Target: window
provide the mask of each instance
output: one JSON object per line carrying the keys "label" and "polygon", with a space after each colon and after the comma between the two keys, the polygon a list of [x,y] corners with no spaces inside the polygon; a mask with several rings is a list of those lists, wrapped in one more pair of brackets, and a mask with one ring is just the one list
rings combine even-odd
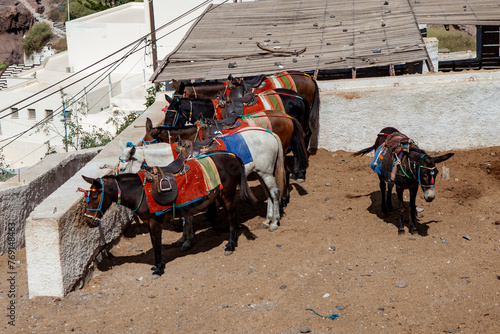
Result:
{"label": "window", "polygon": [[28,118],[32,120],[35,120],[36,118],[36,110],[34,109],[28,109]]}
{"label": "window", "polygon": [[53,115],[53,110],[51,110],[45,109],[45,114],[46,118],[51,118]]}
{"label": "window", "polygon": [[66,121],[71,121],[71,111],[67,111],[66,113],[63,113],[63,116]]}
{"label": "window", "polygon": [[18,109],[16,108],[11,108],[11,118],[16,119],[20,118],[19,117]]}

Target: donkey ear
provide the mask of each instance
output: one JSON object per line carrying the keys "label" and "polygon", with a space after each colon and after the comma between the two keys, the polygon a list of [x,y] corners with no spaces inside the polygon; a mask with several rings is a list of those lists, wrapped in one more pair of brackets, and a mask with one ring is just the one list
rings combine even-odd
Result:
{"label": "donkey ear", "polygon": [[185,87],[185,83],[183,82],[182,81],[179,85],[178,91],[180,92],[178,93],[184,93]]}
{"label": "donkey ear", "polygon": [[166,94],[165,95],[165,99],[168,101],[166,102],[172,103],[173,99]]}
{"label": "donkey ear", "polygon": [[124,150],[125,152],[126,146],[126,145],[123,141],[121,137],[119,141],[119,146],[123,153]]}
{"label": "donkey ear", "polygon": [[145,126],[146,128],[146,133],[150,132],[153,127],[153,125],[151,119],[148,117],[147,117]]}
{"label": "donkey ear", "polygon": [[82,178],[88,183],[92,184],[94,180],[93,178],[87,177],[83,175],[82,174]]}
{"label": "donkey ear", "polygon": [[432,157],[432,159],[435,164],[441,162],[445,161],[452,157],[455,154],[453,153],[448,153],[443,155],[435,157]]}
{"label": "donkey ear", "polygon": [[233,79],[233,78],[232,74],[229,74],[228,77],[228,81],[232,81]]}
{"label": "donkey ear", "polygon": [[175,142],[179,144],[181,141],[181,139],[179,135],[177,135],[175,139]]}
{"label": "donkey ear", "polygon": [[173,88],[178,89],[179,85],[178,81],[177,81],[174,79],[172,79],[172,84]]}

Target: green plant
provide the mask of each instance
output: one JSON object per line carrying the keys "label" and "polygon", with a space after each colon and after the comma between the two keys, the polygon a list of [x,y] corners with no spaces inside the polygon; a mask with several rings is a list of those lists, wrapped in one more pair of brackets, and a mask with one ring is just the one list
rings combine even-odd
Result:
{"label": "green plant", "polygon": [[140,116],[138,113],[134,112],[126,113],[122,111],[115,111],[114,113],[114,117],[108,119],[106,123],[112,123],[115,127],[116,131],[116,135],[120,134],[123,130],[127,128],[131,123]]}
{"label": "green plant", "polygon": [[[51,146],[50,141],[45,141],[47,142],[43,143],[47,145],[47,150],[44,156],[45,157],[49,155],[58,153],[55,147],[53,146]],[[41,159],[43,159],[42,157]]]}
{"label": "green plant", "polygon": [[0,149],[0,181],[4,181],[8,179],[13,175],[8,169],[10,166],[6,163],[4,154],[2,149]]}
{"label": "green plant", "polygon": [[0,72],[11,64],[8,63],[6,62],[0,62]]}
{"label": "green plant", "polygon": [[434,37],[438,39],[438,45],[439,49],[447,49],[451,52],[466,51],[476,51],[476,41],[474,37],[464,32],[456,30],[452,30],[450,26],[449,32],[444,28],[436,28],[428,27],[427,32],[427,37]]}
{"label": "green plant", "polygon": [[61,52],[67,50],[67,41],[66,37],[62,37],[52,42],[52,45],[54,49],[58,52]]}
{"label": "green plant", "polygon": [[29,57],[36,52],[40,52],[52,36],[51,28],[48,23],[42,22],[43,23],[38,23],[33,26],[23,40],[23,49],[27,57]]}
{"label": "green plant", "polygon": [[156,83],[153,85],[146,89],[147,94],[149,94],[145,97],[146,99],[146,103],[143,104],[146,106],[146,109],[153,104],[156,100],[156,93],[162,89],[163,85],[162,83]]}

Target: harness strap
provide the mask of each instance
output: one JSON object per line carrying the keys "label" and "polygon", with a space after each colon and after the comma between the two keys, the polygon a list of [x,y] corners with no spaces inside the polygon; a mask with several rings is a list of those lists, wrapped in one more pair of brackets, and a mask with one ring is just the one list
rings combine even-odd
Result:
{"label": "harness strap", "polygon": [[141,198],[139,203],[137,207],[133,210],[131,211],[135,213],[140,207],[142,204],[144,197],[145,192],[145,188],[146,178],[144,178],[143,186],[142,189]]}
{"label": "harness strap", "polygon": [[117,181],[116,178],[114,179],[117,187],[118,193],[117,197],[118,197],[117,201],[117,205],[121,205],[121,190]]}

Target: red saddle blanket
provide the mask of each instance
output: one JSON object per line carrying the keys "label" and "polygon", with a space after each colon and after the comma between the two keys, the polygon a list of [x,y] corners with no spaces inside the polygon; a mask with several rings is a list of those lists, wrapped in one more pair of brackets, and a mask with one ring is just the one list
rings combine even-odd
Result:
{"label": "red saddle blanket", "polygon": [[186,161],[185,164],[189,166],[189,170],[184,174],[174,175],[177,184],[178,194],[174,204],[169,206],[164,206],[157,204],[153,197],[152,182],[148,182],[144,180],[146,171],[145,170],[138,173],[144,185],[144,189],[150,212],[158,215],[170,211],[173,207],[181,209],[185,206],[189,205],[201,200],[212,191],[221,187],[221,183],[219,174],[214,162],[209,156]]}
{"label": "red saddle blanket", "polygon": [[272,89],[279,88],[284,88],[291,89],[296,91],[296,86],[294,81],[289,72],[283,71],[267,77],[263,81],[264,85],[253,90],[254,92],[259,93]]}

